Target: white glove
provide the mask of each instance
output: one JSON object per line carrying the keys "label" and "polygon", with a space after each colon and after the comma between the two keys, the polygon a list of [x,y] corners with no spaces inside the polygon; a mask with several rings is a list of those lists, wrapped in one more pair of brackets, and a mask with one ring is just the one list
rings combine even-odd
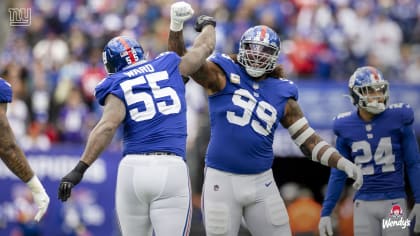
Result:
{"label": "white glove", "polygon": [[359,190],[363,183],[363,174],[360,168],[350,161],[343,157],[342,157],[338,160],[337,167],[337,168],[345,172],[348,176],[350,178],[354,179],[353,188],[357,190]]}
{"label": "white glove", "polygon": [[409,218],[411,222],[414,218],[415,216],[416,218],[416,223],[414,227],[414,233],[420,233],[420,203],[416,203],[411,211],[411,212],[408,218]]}
{"label": "white glove", "polygon": [[185,1],[181,1],[172,4],[171,7],[170,18],[171,16],[170,25],[170,30],[173,31],[180,31],[183,29],[183,25],[185,21],[191,18],[194,13],[194,11],[189,3],[183,2]]}
{"label": "white glove", "polygon": [[318,227],[319,229],[319,235],[322,236],[332,236],[333,234],[332,226],[331,221],[331,220],[330,216],[323,216],[325,217],[321,217]]}
{"label": "white glove", "polygon": [[38,211],[34,218],[35,221],[39,222],[43,216],[46,212],[50,201],[49,197],[46,192],[43,186],[36,175],[32,179],[27,182],[27,186],[31,189],[34,200],[38,207]]}

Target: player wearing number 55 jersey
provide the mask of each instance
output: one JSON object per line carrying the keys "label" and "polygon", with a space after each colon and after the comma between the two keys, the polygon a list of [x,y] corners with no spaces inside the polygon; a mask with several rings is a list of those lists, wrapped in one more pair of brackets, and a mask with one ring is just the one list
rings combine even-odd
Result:
{"label": "player wearing number 55 jersey", "polygon": [[[383,79],[381,72],[374,67],[363,67],[357,69],[351,77],[349,83],[349,87],[353,103],[359,108],[355,111],[341,114],[334,119],[334,131],[337,137],[336,146],[342,155],[361,167],[364,177],[364,185],[355,193],[354,214],[354,235],[363,236],[387,235],[391,236],[409,235],[408,218],[417,217],[415,228],[416,232],[420,231],[420,168],[420,160],[417,141],[412,126],[414,120],[412,108],[406,104],[400,103],[387,106],[389,85],[387,81]],[[338,200],[345,184],[346,174],[338,170],[331,170],[327,193],[323,205],[321,222],[319,226],[321,235],[332,235],[332,229],[330,215]],[[416,202],[411,217],[408,217],[404,178],[404,171],[407,171]],[[393,224],[401,219],[402,224],[397,225]]]}
{"label": "player wearing number 55 jersey", "polygon": [[[215,21],[209,21],[202,25],[203,31],[195,40],[191,50],[181,58],[173,52],[162,53],[157,58],[147,61],[142,48],[135,40],[122,36],[114,38],[104,47],[103,60],[109,74],[96,88],[95,96],[104,109],[101,119],[90,134],[86,148],[79,163],[70,173],[63,177],[59,189],[59,197],[63,202],[69,198],[73,187],[80,182],[86,169],[95,161],[110,142],[118,126],[122,124],[124,133],[123,140],[123,158],[119,165],[116,190],[116,208],[122,235],[151,235],[152,229],[158,236],[174,236],[189,235],[191,212],[191,201],[188,172],[185,161],[186,131],[186,110],[184,81],[181,75],[188,76],[197,70],[214,49],[215,41]],[[192,9],[188,8],[183,17],[192,15]]]}
{"label": "player wearing number 55 jersey", "polygon": [[[339,155],[337,151],[319,137],[309,125],[297,103],[298,93],[296,85],[292,82],[282,78],[281,67],[276,65],[280,50],[280,40],[277,34],[267,26],[261,25],[250,28],[242,35],[238,55],[215,54],[191,77],[206,88],[209,96],[209,107],[211,130],[211,135],[206,157],[206,165],[202,204],[206,232],[208,236],[214,235],[237,236],[242,216],[253,236],[282,235],[291,235],[287,212],[285,206],[273,177],[271,167],[274,159],[273,146],[274,133],[279,124],[288,129],[291,136],[306,156],[325,165],[339,168],[355,179],[355,188],[361,187],[362,181],[361,170],[352,163]],[[169,43],[170,49],[183,53],[182,33],[171,30]],[[196,26],[197,31],[202,30]]]}

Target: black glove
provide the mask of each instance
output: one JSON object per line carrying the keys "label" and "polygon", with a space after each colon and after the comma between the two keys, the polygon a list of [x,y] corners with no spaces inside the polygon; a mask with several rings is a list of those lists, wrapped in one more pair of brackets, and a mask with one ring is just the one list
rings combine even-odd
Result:
{"label": "black glove", "polygon": [[59,199],[64,202],[65,201],[70,197],[71,193],[71,189],[81,181],[85,172],[89,166],[85,163],[81,161],[79,161],[79,162],[74,169],[70,171],[67,175],[62,178],[61,181],[58,191],[58,199]]}
{"label": "black glove", "polygon": [[204,15],[202,15],[198,17],[195,23],[194,28],[197,32],[201,32],[204,27],[204,26],[209,25],[214,25],[212,26],[216,27],[216,20],[212,17]]}

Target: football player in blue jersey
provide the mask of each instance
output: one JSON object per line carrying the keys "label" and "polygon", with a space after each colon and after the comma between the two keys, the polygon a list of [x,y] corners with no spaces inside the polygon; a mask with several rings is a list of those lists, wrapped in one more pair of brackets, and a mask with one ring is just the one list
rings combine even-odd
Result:
{"label": "football player in blue jersey", "polygon": [[[186,139],[187,135],[185,91],[183,76],[191,75],[202,65],[215,48],[215,21],[211,18],[204,22],[200,22],[203,31],[195,40],[191,50],[182,57],[173,52],[165,52],[151,60],[146,60],[144,50],[135,40],[122,36],[116,37],[109,41],[103,52],[103,61],[109,74],[95,89],[95,96],[104,109],[102,117],[89,136],[86,147],[79,162],[73,170],[62,178],[57,197],[65,202],[71,194],[71,189],[81,181],[84,173],[111,141],[118,126],[122,123],[124,132],[123,141],[123,157],[119,165],[116,187],[116,210],[121,229],[123,235],[151,235],[152,230],[159,236],[189,235],[192,207],[187,166],[185,160]],[[178,4],[172,7],[171,13],[182,23],[193,15],[193,11],[190,5]]]}
{"label": "football player in blue jersey", "polygon": [[[348,84],[352,101],[358,110],[340,114],[335,118],[333,127],[336,137],[336,149],[345,157],[361,167],[363,174],[364,184],[356,193],[354,199],[354,235],[362,236],[387,235],[391,236],[409,235],[409,221],[416,216],[415,232],[420,232],[420,159],[417,141],[412,125],[414,121],[413,110],[408,104],[401,103],[388,105],[389,93],[389,84],[383,77],[380,71],[374,67],[366,66],[357,69],[351,77]],[[319,224],[320,235],[332,235],[333,231],[330,216],[338,200],[345,185],[346,179],[345,173],[332,168]],[[404,177],[405,169],[407,172],[410,184],[414,194],[415,205],[408,219]]]}
{"label": "football player in blue jersey", "polygon": [[38,207],[38,211],[34,218],[35,220],[39,222],[47,210],[50,200],[43,186],[38,178],[34,173],[23,152],[16,143],[15,137],[8,121],[6,114],[7,108],[7,103],[12,102],[12,92],[11,85],[0,77],[0,154],[0,158],[11,171],[20,179],[27,184],[27,185],[31,190],[34,200]]}
{"label": "football player in blue jersey", "polygon": [[[280,39],[276,32],[263,24],[249,29],[242,35],[238,55],[215,54],[191,77],[207,90],[208,95],[211,130],[211,136],[206,155],[205,177],[202,196],[202,208],[204,215],[204,222],[207,235],[220,235],[237,236],[242,216],[252,235],[291,235],[287,212],[274,179],[271,169],[274,157],[273,146],[274,133],[279,123],[288,130],[295,143],[299,146],[303,153],[314,161],[345,171],[349,177],[355,179],[355,188],[362,186],[362,176],[360,168],[341,156],[333,147],[324,141],[320,137],[310,126],[297,102],[298,90],[293,82],[283,78],[281,66],[277,66],[280,49]],[[174,50],[181,55],[186,51],[181,33],[171,30],[168,42],[170,50]],[[196,24],[195,29],[199,32],[203,29]]]}

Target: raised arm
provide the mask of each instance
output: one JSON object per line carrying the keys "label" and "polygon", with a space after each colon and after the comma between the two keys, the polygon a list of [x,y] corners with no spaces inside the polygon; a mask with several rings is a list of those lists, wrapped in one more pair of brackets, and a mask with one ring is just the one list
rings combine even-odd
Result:
{"label": "raised arm", "polygon": [[183,36],[183,30],[182,32],[184,22],[192,17],[194,13],[194,11],[191,6],[191,5],[183,1],[179,1],[181,2],[176,2],[171,5],[170,20],[171,18],[170,25],[170,31],[168,41],[168,50],[176,52],[179,56],[183,56],[186,52]]}
{"label": "raised arm", "polygon": [[[171,18],[170,31],[168,41],[168,50],[176,52],[179,56],[184,56],[187,52],[184,41],[183,34],[183,25],[184,21],[188,19],[192,16],[193,12],[192,8],[188,3],[182,2],[177,2],[171,5]],[[190,75],[195,81],[205,88],[206,88],[208,93],[211,94],[219,91],[224,88],[225,84],[225,76],[223,71],[215,64],[207,60],[196,71]],[[212,17],[204,16],[200,16],[195,23],[195,27],[196,31],[201,32],[204,26],[209,23],[214,22],[214,20]]]}
{"label": "raised arm", "polygon": [[361,170],[351,162],[339,154],[337,150],[321,138],[310,126],[298,104],[294,99],[289,99],[285,108],[285,113],[283,119],[280,121],[283,126],[288,129],[289,133],[296,145],[298,145],[303,154],[314,161],[319,162],[324,165],[342,170],[351,178],[355,179],[354,188],[359,189],[363,182],[363,176]]}
{"label": "raised arm", "polygon": [[203,27],[201,32],[196,38],[190,50],[185,53],[182,57],[182,59],[179,65],[179,69],[182,75],[188,76],[193,74],[195,72],[205,63],[207,58],[211,55],[214,49],[215,45],[215,37],[216,39],[215,30],[215,22],[208,21]]}

